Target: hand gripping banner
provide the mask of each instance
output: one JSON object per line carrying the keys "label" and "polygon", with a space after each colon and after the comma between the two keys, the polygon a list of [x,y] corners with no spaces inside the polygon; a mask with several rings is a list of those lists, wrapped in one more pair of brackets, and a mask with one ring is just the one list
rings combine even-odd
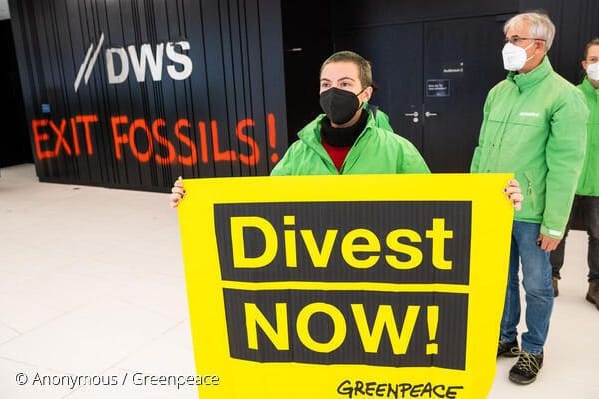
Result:
{"label": "hand gripping banner", "polygon": [[498,336],[506,286],[513,210],[503,191],[511,174],[433,174],[421,175],[321,176],[217,178],[184,180],[186,195],[178,208],[195,360],[198,374],[218,375],[218,384],[198,385],[201,399],[334,398],[435,398],[486,399],[494,378]]}

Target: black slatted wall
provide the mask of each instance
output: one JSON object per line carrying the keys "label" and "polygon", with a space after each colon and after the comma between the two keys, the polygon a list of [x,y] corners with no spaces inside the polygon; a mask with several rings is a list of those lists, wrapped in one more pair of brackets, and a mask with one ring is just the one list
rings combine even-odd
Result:
{"label": "black slatted wall", "polygon": [[274,0],[10,0],[11,20],[36,169],[40,181],[103,186],[167,192],[176,176],[195,177],[267,175],[287,147],[286,115],[280,1]]}
{"label": "black slatted wall", "polygon": [[0,168],[25,163],[29,163],[33,162],[25,120],[22,92],[19,77],[19,72],[16,60],[15,53],[14,43],[10,21],[9,19],[0,21],[0,52],[4,58],[0,64],[0,86],[2,89],[4,100],[4,104],[0,111],[0,118],[6,123],[0,131]]}
{"label": "black slatted wall", "polygon": [[585,76],[581,63],[586,43],[592,39],[599,36],[599,25],[597,21],[599,17],[599,2],[595,0],[571,0],[567,1],[555,0],[521,0],[521,10],[525,11],[538,9],[546,11],[556,25],[556,36],[549,54],[553,67],[563,76],[574,84],[579,84]]}

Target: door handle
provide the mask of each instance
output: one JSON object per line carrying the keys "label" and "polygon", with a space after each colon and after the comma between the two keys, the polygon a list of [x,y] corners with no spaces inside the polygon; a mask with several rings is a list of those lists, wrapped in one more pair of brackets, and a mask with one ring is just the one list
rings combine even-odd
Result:
{"label": "door handle", "polygon": [[438,114],[433,112],[426,111],[425,113],[425,117],[429,118],[430,117],[438,116]]}
{"label": "door handle", "polygon": [[419,116],[419,113],[416,111],[411,113],[407,113],[403,114],[406,116],[417,117]]}

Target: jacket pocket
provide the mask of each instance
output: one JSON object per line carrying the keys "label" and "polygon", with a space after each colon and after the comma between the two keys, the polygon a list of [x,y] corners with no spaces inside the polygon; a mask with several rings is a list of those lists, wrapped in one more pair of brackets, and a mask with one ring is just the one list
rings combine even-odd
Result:
{"label": "jacket pocket", "polygon": [[530,214],[526,217],[532,217],[540,220],[543,214],[545,205],[545,193],[546,189],[545,184],[546,171],[530,171],[530,170],[523,173],[524,177],[522,187],[522,189],[525,195],[525,202],[527,197],[531,206],[528,207]]}

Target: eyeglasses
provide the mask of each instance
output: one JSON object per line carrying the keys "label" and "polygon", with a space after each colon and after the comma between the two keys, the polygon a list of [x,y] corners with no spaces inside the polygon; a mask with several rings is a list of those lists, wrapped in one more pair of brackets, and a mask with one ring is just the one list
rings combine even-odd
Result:
{"label": "eyeglasses", "polygon": [[595,63],[599,62],[599,57],[590,57],[585,60],[590,63]]}
{"label": "eyeglasses", "polygon": [[546,42],[546,40],[541,38],[536,38],[522,37],[515,35],[504,39],[504,43],[508,43],[509,42],[515,45],[518,45],[520,42],[528,40],[539,40],[545,42]]}

